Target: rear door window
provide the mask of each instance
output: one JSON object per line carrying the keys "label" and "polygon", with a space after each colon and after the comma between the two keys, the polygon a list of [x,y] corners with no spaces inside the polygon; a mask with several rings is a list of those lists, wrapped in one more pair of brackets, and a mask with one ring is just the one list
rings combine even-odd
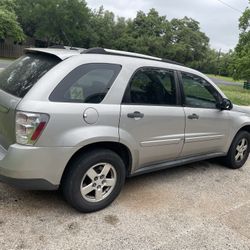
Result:
{"label": "rear door window", "polygon": [[35,53],[28,53],[21,57],[0,73],[0,89],[8,93],[18,97],[23,98],[26,94],[34,85],[37,81],[53,67],[61,61],[60,59],[52,55],[47,54]]}
{"label": "rear door window", "polygon": [[103,100],[111,86],[114,81],[119,73],[121,69],[120,65],[113,64],[99,63],[94,63],[92,64],[85,64],[78,67],[69,73],[59,84],[54,90],[50,96],[50,101],[61,102],[89,103],[99,103]]}
{"label": "rear door window", "polygon": [[141,68],[133,76],[127,89],[123,99],[123,103],[127,104],[148,105],[177,105],[176,86],[174,72],[171,70],[166,69],[150,68]]}

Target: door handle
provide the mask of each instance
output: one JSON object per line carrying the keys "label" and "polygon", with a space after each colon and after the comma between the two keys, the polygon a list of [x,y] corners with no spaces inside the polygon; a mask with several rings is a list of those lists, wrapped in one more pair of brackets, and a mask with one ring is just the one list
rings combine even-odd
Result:
{"label": "door handle", "polygon": [[199,119],[199,116],[198,115],[194,113],[195,114],[189,115],[188,114],[188,119],[193,119],[191,120],[197,119],[195,120]]}
{"label": "door handle", "polygon": [[127,116],[129,118],[143,118],[144,116],[144,114],[138,111],[136,111],[132,113],[128,113]]}

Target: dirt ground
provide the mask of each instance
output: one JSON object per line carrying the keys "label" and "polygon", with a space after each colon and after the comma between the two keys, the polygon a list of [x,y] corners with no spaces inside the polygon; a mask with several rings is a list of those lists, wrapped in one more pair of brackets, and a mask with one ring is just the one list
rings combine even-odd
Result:
{"label": "dirt ground", "polygon": [[211,162],[205,161],[141,176],[127,180],[124,188],[118,199],[109,207],[99,212],[90,214],[80,214],[66,204],[59,192],[40,192],[22,191],[0,183],[0,250],[21,249],[136,249],[244,249],[250,249],[250,159],[244,168],[237,170],[230,170]]}

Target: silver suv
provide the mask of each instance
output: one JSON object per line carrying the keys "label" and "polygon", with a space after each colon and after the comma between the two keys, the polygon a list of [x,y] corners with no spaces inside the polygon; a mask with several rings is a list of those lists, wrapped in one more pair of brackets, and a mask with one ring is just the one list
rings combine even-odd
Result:
{"label": "silver suv", "polygon": [[0,180],[16,186],[28,189],[53,190],[61,188],[66,199],[73,207],[82,212],[90,212],[99,210],[110,204],[120,193],[126,177],[132,176],[211,158],[218,157],[229,167],[235,169],[242,167],[248,158],[250,147],[250,109],[240,107],[232,104],[211,80],[199,72],[170,61],[139,54],[96,48],[86,50],[60,48],[28,49],[24,55],[0,73]]}

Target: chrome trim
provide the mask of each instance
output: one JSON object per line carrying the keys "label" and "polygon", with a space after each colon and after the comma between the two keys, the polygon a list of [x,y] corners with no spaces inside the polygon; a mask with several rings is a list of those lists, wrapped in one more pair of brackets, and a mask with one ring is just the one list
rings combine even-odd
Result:
{"label": "chrome trim", "polygon": [[186,135],[185,139],[185,143],[198,142],[206,141],[215,140],[219,140],[225,137],[226,136],[222,134],[206,135],[197,134],[197,136],[192,136],[192,137],[188,135]]}
{"label": "chrome trim", "polygon": [[157,136],[149,138],[149,140],[140,142],[140,145],[143,147],[162,146],[165,145],[177,144],[181,143],[184,139],[184,134],[176,134],[172,135],[169,135]]}
{"label": "chrome trim", "polygon": [[159,146],[166,145],[177,144],[182,143],[180,142],[184,139],[180,138],[175,138],[177,139],[171,139],[159,140],[145,141],[140,143],[141,146],[144,147]]}

